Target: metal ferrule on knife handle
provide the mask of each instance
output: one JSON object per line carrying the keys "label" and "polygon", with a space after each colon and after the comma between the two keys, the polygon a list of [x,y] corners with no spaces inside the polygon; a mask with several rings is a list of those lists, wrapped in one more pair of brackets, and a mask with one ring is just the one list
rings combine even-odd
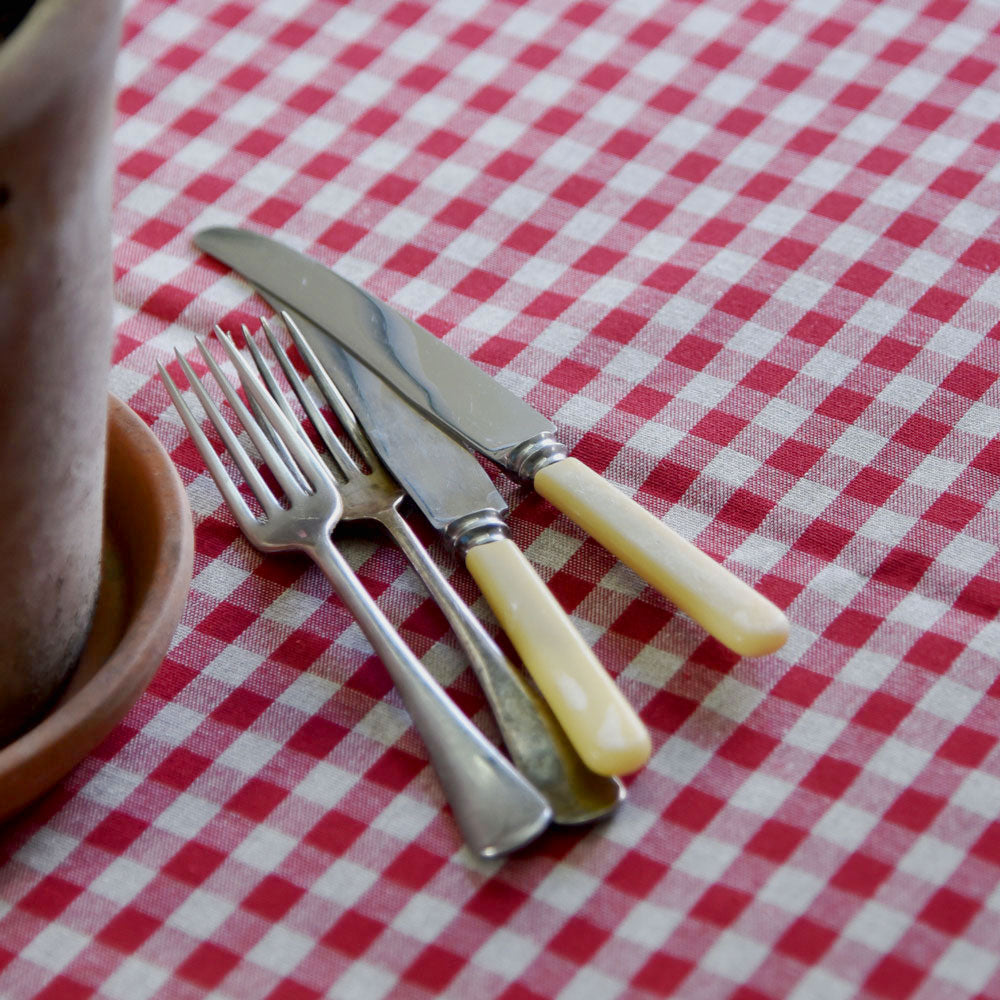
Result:
{"label": "metal ferrule on knife handle", "polygon": [[485,510],[468,515],[450,523],[442,531],[444,538],[463,558],[469,549],[477,545],[497,541],[509,537],[509,530],[506,523],[496,511]]}
{"label": "metal ferrule on knife handle", "polygon": [[566,447],[551,434],[543,433],[531,439],[520,443],[502,457],[502,464],[517,478],[526,484],[530,485],[539,471],[548,465],[565,459],[568,453]]}

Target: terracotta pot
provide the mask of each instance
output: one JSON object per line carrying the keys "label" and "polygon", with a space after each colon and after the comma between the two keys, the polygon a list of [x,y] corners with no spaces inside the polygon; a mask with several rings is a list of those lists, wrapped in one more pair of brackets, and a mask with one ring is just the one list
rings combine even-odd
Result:
{"label": "terracotta pot", "polygon": [[76,660],[87,637],[100,579],[108,377],[111,343],[111,144],[113,67],[120,40],[120,0],[36,0],[0,44],[0,318],[0,610],[0,744],[22,730],[44,709]]}
{"label": "terracotta pot", "polygon": [[167,650],[184,607],[192,572],[193,548],[192,519],[184,487],[170,457],[140,417],[114,397],[110,398],[106,487],[107,524],[104,539],[104,567],[94,621],[78,664],[51,711],[36,725],[0,750],[0,823],[40,796],[90,753],[127,712],[152,679]]}

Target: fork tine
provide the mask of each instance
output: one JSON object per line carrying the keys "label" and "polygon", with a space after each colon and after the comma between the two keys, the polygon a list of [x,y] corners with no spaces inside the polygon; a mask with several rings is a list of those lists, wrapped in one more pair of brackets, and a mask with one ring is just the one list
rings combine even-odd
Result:
{"label": "fork tine", "polygon": [[[274,475],[281,489],[290,497],[300,489],[292,477],[287,467],[267,439],[260,427],[236,392],[233,385],[210,353],[203,339],[199,337],[195,342],[220,388],[266,464]],[[228,434],[227,444],[248,484],[263,506],[266,495],[275,506],[269,511],[270,516],[279,508],[278,502],[258,471],[255,463],[227,424]]]}
{"label": "fork tine", "polygon": [[308,367],[321,393],[337,417],[345,431],[372,471],[382,470],[383,466],[375,452],[354,413],[291,317],[287,312],[282,311],[281,316],[297,349]]}
{"label": "fork tine", "polygon": [[[233,429],[223,416],[221,411],[209,395],[204,383],[194,372],[190,365],[179,353],[175,352],[184,371],[203,408],[223,440],[224,445],[243,476],[249,488],[260,504],[266,517],[272,517],[281,507],[271,489],[260,474],[255,463]],[[231,404],[234,394],[228,380],[219,368],[201,338],[196,338],[196,344],[217,382]],[[242,405],[237,397],[236,403]]]}
{"label": "fork tine", "polygon": [[261,322],[267,341],[285,376],[326,448],[344,476],[349,476],[357,467],[354,461],[321,413],[308,389],[291,362],[286,352],[278,342],[273,330],[267,320],[262,317]]}
{"label": "fork tine", "polygon": [[[246,532],[256,523],[256,518],[237,488],[221,460],[205,434],[174,381],[162,364],[157,363],[159,374],[166,387],[179,414],[204,461],[224,500],[232,511],[241,529]],[[215,405],[207,395],[200,381],[184,358],[175,350],[179,364],[209,418],[224,439],[226,435],[222,428],[229,429]]]}
{"label": "fork tine", "polygon": [[[249,402],[251,411],[271,443],[279,453],[298,484],[306,491],[311,490],[311,486],[302,474],[280,436],[275,431],[252,394],[246,381],[241,374],[240,381]],[[293,426],[298,426],[298,421],[288,405],[284,394],[278,386],[271,371],[246,325],[242,325],[242,329],[247,346],[259,375],[269,392]]]}
{"label": "fork tine", "polygon": [[[226,333],[216,326],[216,332],[227,354],[234,365],[244,386],[260,408],[276,434],[280,437],[293,460],[314,491],[324,488],[336,492],[336,485],[318,453],[296,422],[290,422],[264,387],[254,375],[247,362]],[[223,389],[274,476],[291,497],[298,488],[288,467],[268,441],[264,433],[224,375],[219,371],[225,385]]]}
{"label": "fork tine", "polygon": [[288,403],[285,394],[281,390],[276,381],[260,350],[245,323],[242,328],[246,343],[259,375],[275,402],[289,421],[293,424],[298,424],[298,420]]}

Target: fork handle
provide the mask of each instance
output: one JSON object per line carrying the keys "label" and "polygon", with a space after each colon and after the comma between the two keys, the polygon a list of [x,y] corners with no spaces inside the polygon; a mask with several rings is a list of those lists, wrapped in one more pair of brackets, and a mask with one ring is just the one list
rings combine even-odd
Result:
{"label": "fork handle", "polygon": [[552,811],[542,796],[471,723],[411,651],[360,582],[338,549],[327,539],[307,549],[357,621],[386,668],[424,742],[454,816],[468,846],[482,858],[494,857],[526,845],[548,825]]}
{"label": "fork handle", "polygon": [[545,701],[515,667],[441,572],[412,528],[395,506],[381,512],[378,518],[411,563],[452,628],[475,673],[515,765],[545,797],[552,808],[554,822],[573,825],[594,822],[612,813],[624,796],[624,787],[616,778],[598,775],[586,767]]}

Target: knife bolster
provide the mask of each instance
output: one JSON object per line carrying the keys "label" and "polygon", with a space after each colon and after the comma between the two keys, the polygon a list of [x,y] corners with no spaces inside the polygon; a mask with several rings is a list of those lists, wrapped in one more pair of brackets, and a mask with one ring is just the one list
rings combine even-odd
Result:
{"label": "knife bolster", "polygon": [[545,432],[513,447],[503,458],[501,463],[517,478],[525,484],[531,484],[536,474],[543,468],[568,457],[566,447],[554,438],[551,433]]}
{"label": "knife bolster", "polygon": [[443,534],[450,545],[463,557],[474,546],[509,538],[509,530],[505,522],[495,510],[484,510],[467,515],[452,522],[444,529]]}

